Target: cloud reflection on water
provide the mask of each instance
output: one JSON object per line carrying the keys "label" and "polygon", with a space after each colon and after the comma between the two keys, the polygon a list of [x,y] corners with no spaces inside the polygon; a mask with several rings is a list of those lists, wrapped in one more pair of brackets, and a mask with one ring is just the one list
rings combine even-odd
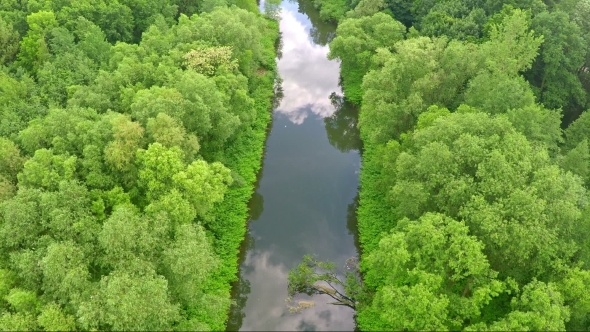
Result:
{"label": "cloud reflection on water", "polygon": [[335,306],[327,303],[331,298],[324,296],[316,296],[312,299],[317,303],[314,308],[305,310],[297,314],[290,314],[284,300],[287,296],[287,287],[288,269],[282,264],[275,265],[270,261],[271,252],[267,251],[262,252],[255,250],[248,253],[245,264],[253,269],[242,270],[244,277],[250,281],[251,289],[251,294],[256,294],[257,298],[251,295],[247,301],[260,303],[263,305],[248,305],[245,309],[245,317],[241,327],[242,331],[262,330],[289,331],[299,331],[303,330],[310,331],[322,330],[333,331],[349,331],[354,329],[353,313],[352,309],[342,306]]}
{"label": "cloud reflection on water", "polygon": [[336,111],[330,100],[329,96],[333,91],[341,95],[341,90],[338,85],[339,77],[339,62],[326,59],[329,50],[328,46],[322,46],[313,43],[306,28],[302,22],[298,21],[294,13],[283,9],[280,14],[280,29],[282,33],[282,57],[278,62],[278,69],[283,82],[282,87],[284,96],[276,112],[286,114],[293,123],[300,124],[312,113],[322,117],[329,117]]}

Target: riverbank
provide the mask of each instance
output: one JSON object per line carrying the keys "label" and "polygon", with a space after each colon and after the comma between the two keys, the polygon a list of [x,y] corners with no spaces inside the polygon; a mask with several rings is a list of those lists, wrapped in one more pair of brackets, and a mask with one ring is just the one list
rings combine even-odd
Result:
{"label": "riverbank", "polygon": [[[274,96],[274,90],[275,80],[277,76],[275,58],[276,54],[275,43],[279,35],[278,22],[268,19],[269,28],[262,42],[266,60],[265,64],[273,64],[259,69],[250,84],[252,97],[255,101],[256,119],[251,129],[242,133],[224,153],[228,158],[223,160],[224,165],[240,176],[239,184],[231,187],[226,193],[223,201],[214,207],[216,220],[209,228],[214,235],[214,249],[221,259],[222,265],[208,281],[206,289],[212,292],[216,292],[229,300],[232,282],[237,280],[239,247],[246,233],[248,217],[248,202],[253,194],[257,174],[260,169],[262,161],[267,128],[271,120],[272,101]],[[223,303],[219,318],[208,323],[212,330],[225,330],[230,304],[230,300]]]}

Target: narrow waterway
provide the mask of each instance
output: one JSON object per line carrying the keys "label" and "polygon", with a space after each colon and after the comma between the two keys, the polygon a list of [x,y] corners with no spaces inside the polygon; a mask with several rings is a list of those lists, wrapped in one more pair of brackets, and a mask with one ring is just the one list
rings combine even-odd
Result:
{"label": "narrow waterway", "polygon": [[336,262],[338,267],[343,267],[346,259],[358,255],[355,243],[356,230],[355,209],[360,164],[358,131],[356,127],[356,110],[343,102],[339,85],[339,63],[327,59],[328,48],[327,44],[334,35],[335,26],[320,22],[319,16],[309,0],[292,1],[284,0],[281,5],[280,18],[281,44],[278,61],[278,68],[282,83],[282,96],[274,112],[256,192],[250,203],[251,214],[248,233],[242,247],[239,281],[234,284],[233,298],[235,303],[230,314],[227,330],[256,330],[261,331],[292,330],[354,330],[353,310],[346,307],[327,304],[331,299],[326,296],[314,296],[315,306],[297,314],[290,314],[286,305],[288,272],[300,262],[304,254],[315,254],[319,260],[330,260]]}

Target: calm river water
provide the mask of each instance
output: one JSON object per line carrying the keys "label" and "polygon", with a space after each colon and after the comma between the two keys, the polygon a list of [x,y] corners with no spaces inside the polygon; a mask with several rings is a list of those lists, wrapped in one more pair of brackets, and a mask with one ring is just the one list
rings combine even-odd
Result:
{"label": "calm river water", "polygon": [[283,0],[280,13],[281,49],[278,68],[282,82],[282,98],[273,113],[273,122],[266,144],[266,149],[257,189],[250,203],[251,214],[248,233],[244,242],[240,259],[240,280],[234,284],[233,298],[236,302],[230,314],[228,330],[308,330],[354,330],[353,310],[346,307],[327,304],[331,299],[326,296],[313,297],[317,305],[298,314],[290,314],[286,305],[288,271],[299,263],[304,254],[315,254],[318,259],[335,261],[340,269],[348,258],[358,255],[355,244],[356,230],[355,208],[360,163],[358,131],[356,127],[356,110],[343,102],[339,85],[339,62],[327,60],[328,44],[333,35],[336,27],[322,22],[309,0],[291,1]]}

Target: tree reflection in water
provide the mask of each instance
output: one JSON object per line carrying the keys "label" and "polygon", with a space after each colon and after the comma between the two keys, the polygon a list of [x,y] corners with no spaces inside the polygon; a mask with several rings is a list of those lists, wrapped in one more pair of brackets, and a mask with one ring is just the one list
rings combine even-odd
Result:
{"label": "tree reflection in water", "polygon": [[335,36],[335,24],[323,21],[319,15],[319,11],[313,7],[313,4],[311,0],[298,0],[299,8],[298,12],[306,15],[309,19],[312,24],[310,31],[310,35],[314,43],[323,46],[327,45]]}
{"label": "tree reflection in water", "polygon": [[[242,270],[238,275],[239,279],[232,284],[232,295],[231,293],[232,303],[230,309],[226,330],[229,331],[238,331],[241,327],[245,316],[244,309],[249,295],[251,291],[250,282],[242,276],[246,275],[243,265]],[[238,261],[240,267],[245,260],[246,253],[254,248],[254,239],[248,231],[241,246]]]}
{"label": "tree reflection in water", "polygon": [[358,121],[358,108],[354,105],[346,101],[345,98],[334,93],[332,93],[330,98],[336,110],[336,112],[331,116],[324,119],[325,126],[330,144],[343,152],[348,152],[356,150],[360,152],[361,146],[360,133],[357,125]]}
{"label": "tree reflection in water", "polygon": [[359,195],[357,190],[357,194],[354,199],[353,202],[348,205],[347,212],[347,227],[349,234],[353,235],[354,239],[355,246],[357,250],[358,255],[360,258],[361,252],[358,229],[357,216],[357,211],[359,200]]}
{"label": "tree reflection in water", "polygon": [[[232,289],[231,293],[232,303],[230,307],[226,329],[228,331],[237,331],[241,328],[245,314],[244,309],[249,295],[251,291],[250,281],[244,278],[251,268],[244,265],[247,253],[255,248],[255,240],[247,229],[244,240],[241,245],[238,257],[238,266],[240,270],[238,273],[238,279],[232,285]],[[259,171],[255,185],[255,190],[248,204],[249,212],[249,222],[259,219],[264,209],[264,198],[259,192],[260,180],[263,173],[264,161]]]}

